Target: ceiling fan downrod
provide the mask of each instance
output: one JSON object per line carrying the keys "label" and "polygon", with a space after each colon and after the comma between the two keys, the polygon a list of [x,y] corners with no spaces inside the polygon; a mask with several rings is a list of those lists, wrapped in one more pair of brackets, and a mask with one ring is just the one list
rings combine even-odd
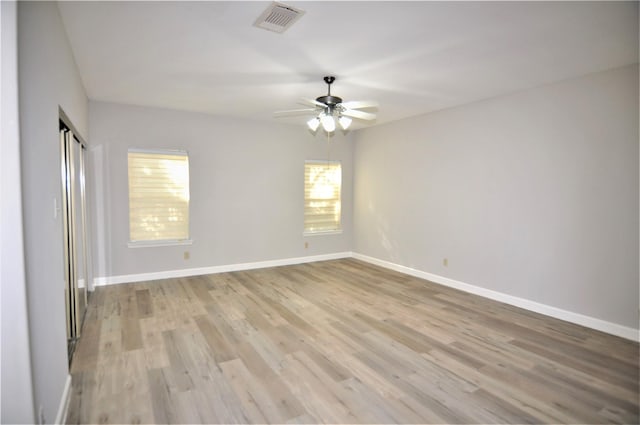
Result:
{"label": "ceiling fan downrod", "polygon": [[342,103],[342,99],[339,97],[331,95],[331,85],[335,80],[335,76],[325,76],[324,79],[325,82],[328,86],[328,94],[325,96],[320,96],[315,100],[326,105],[328,109],[330,114],[332,113],[336,105]]}
{"label": "ceiling fan downrod", "polygon": [[330,91],[331,87],[330,87],[333,82],[335,81],[335,77],[333,76],[325,76],[324,79],[325,82],[328,86],[328,93],[329,97],[331,95]]}

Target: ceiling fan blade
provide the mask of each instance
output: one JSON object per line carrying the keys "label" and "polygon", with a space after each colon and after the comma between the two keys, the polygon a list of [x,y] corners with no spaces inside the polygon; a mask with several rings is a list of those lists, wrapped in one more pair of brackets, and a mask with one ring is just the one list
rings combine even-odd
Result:
{"label": "ceiling fan blade", "polygon": [[309,99],[301,98],[298,103],[304,105],[315,106],[324,108],[328,105],[325,105],[325,104],[313,99]]}
{"label": "ceiling fan blade", "polygon": [[344,109],[341,113],[343,115],[359,119],[366,120],[374,120],[376,119],[376,115],[371,113],[355,110],[348,109]]}
{"label": "ceiling fan blade", "polygon": [[341,105],[345,108],[349,109],[370,108],[377,108],[380,104],[376,101],[370,100],[366,100],[364,101],[350,101],[341,103]]}
{"label": "ceiling fan blade", "polygon": [[291,110],[277,111],[273,112],[274,117],[292,116],[299,115],[307,115],[316,112],[316,108],[306,108],[304,109],[297,109]]}

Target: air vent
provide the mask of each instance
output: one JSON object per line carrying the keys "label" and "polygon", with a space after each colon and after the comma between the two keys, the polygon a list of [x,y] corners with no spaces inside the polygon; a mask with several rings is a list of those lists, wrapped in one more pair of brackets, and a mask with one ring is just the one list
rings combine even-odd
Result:
{"label": "air vent", "polygon": [[279,33],[282,33],[294,24],[305,12],[302,10],[277,2],[273,2],[258,18],[255,22],[253,26],[271,31]]}

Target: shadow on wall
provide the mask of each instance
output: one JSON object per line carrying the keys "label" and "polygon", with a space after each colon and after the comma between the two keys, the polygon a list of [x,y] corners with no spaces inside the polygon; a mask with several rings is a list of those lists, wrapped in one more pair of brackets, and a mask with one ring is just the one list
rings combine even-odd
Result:
{"label": "shadow on wall", "polygon": [[376,213],[375,205],[370,201],[368,205],[368,210],[371,217],[374,217],[376,230],[376,233],[386,254],[386,260],[398,264],[403,264],[399,252],[400,251],[398,245],[391,240],[388,236],[389,232],[389,225],[388,220],[384,218],[381,214]]}
{"label": "shadow on wall", "polygon": [[[108,212],[109,183],[110,179],[109,168],[106,164],[107,150],[109,148],[103,145],[89,147],[89,163],[88,176],[93,184],[88,184],[87,196],[90,207],[94,213],[88,215],[90,222],[90,226],[91,254],[90,254],[92,274],[93,278],[104,276],[109,276],[111,271],[110,257],[108,254],[111,250],[111,216]],[[91,281],[88,289],[91,291],[95,288]]]}

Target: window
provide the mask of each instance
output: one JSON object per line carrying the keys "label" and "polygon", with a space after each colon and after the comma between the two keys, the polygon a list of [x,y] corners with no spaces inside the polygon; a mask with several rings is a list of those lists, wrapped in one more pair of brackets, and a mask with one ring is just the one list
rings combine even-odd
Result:
{"label": "window", "polygon": [[305,161],[305,197],[304,220],[304,230],[306,234],[328,232],[341,231],[341,166],[340,162],[320,161]]}
{"label": "window", "polygon": [[128,155],[130,242],[134,245],[138,243],[179,242],[189,240],[189,162],[187,153],[183,151],[158,151],[138,150],[130,149]]}

